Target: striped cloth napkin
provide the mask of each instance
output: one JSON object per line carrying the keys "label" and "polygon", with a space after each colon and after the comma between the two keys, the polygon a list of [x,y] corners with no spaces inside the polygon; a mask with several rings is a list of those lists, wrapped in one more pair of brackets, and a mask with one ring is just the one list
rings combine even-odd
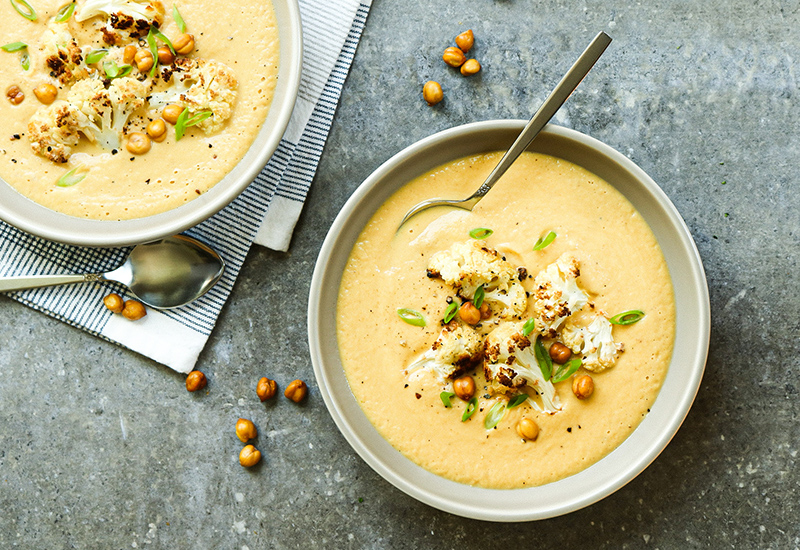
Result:
{"label": "striped cloth napkin", "polygon": [[[97,336],[120,344],[183,373],[191,371],[213,328],[253,242],[278,250],[286,251],[323,150],[339,98],[369,11],[371,0],[299,0],[303,25],[304,59],[298,100],[286,132],[271,160],[250,186],[224,210],[185,233],[210,245],[225,259],[227,268],[220,282],[204,297],[185,307],[167,311],[149,310],[147,316],[135,323],[110,313],[101,302],[109,290],[109,285],[85,284],[46,288],[8,293],[11,298]],[[67,273],[92,273],[110,271],[123,261],[131,249],[89,249],[46,241],[0,222],[0,276]]]}

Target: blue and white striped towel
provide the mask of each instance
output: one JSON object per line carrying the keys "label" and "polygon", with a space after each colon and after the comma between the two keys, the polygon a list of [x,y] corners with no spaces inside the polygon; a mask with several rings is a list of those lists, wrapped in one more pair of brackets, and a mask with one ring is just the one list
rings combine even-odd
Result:
{"label": "blue and white striped towel", "polygon": [[[181,372],[191,371],[207,340],[253,242],[278,250],[286,250],[323,150],[342,88],[367,18],[371,0],[299,0],[303,25],[304,57],[299,97],[287,130],[274,155],[253,183],[230,205],[214,216],[186,233],[208,243],[226,259],[227,269],[221,280],[206,296],[185,307],[168,311],[149,311],[146,317],[135,323],[108,312],[101,302],[109,287],[96,284],[71,285],[8,293],[9,297],[97,336],[120,344]],[[112,269],[124,260],[130,249],[89,249],[55,243],[38,238],[0,222],[0,277],[39,274],[103,272]]]}

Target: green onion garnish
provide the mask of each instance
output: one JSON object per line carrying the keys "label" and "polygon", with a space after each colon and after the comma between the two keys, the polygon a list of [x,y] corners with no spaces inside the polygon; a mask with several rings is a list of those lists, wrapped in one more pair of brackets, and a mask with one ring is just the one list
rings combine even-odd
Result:
{"label": "green onion garnish", "polygon": [[73,13],[75,8],[75,2],[71,2],[68,4],[66,4],[59,9],[55,18],[55,22],[64,22],[69,20]]}
{"label": "green onion garnish", "polygon": [[455,396],[455,393],[451,392],[443,391],[440,394],[440,399],[442,400],[444,407],[448,408],[452,407],[451,398]]}
{"label": "green onion garnish", "polygon": [[8,53],[19,51],[27,48],[27,44],[18,40],[17,42],[9,43],[4,45],[0,47],[3,51],[10,52]]}
{"label": "green onion garnish", "polygon": [[213,111],[201,111],[189,117],[189,112],[187,107],[181,113],[178,118],[175,125],[176,141],[181,139],[184,136],[186,128],[196,125],[213,115]]}
{"label": "green onion garnish", "polygon": [[173,55],[177,55],[177,54],[170,40],[162,33],[156,28],[151,26],[152,33],[167,45]]}
{"label": "green onion garnish", "polygon": [[477,308],[481,307],[483,303],[485,295],[484,286],[482,283],[476,290],[473,299],[474,306]]}
{"label": "green onion garnish", "polygon": [[[185,126],[187,117],[189,113],[188,108],[184,108],[178,117],[175,124],[175,129],[176,141],[180,140],[184,135],[186,126]],[[402,311],[414,311],[412,310],[398,310],[398,314],[400,314],[402,319],[403,315],[399,313]],[[408,320],[404,318],[405,322],[409,322]]]}
{"label": "green onion garnish", "polygon": [[449,304],[444,313],[444,317],[443,319],[445,323],[448,323],[454,318],[459,306],[458,306],[457,302],[453,301],[453,302]]}
{"label": "green onion garnish", "polygon": [[522,393],[516,396],[510,400],[507,406],[507,409],[512,409],[520,405],[526,401],[528,397],[527,394]]}
{"label": "green onion garnish", "polygon": [[630,310],[616,315],[609,320],[612,324],[621,325],[628,325],[633,324],[637,322],[642,319],[645,315],[643,311],[637,310]]}
{"label": "green onion garnish", "polygon": [[20,59],[20,61],[22,68],[26,71],[30,69],[30,59],[29,55],[26,50],[22,55]]}
{"label": "green onion garnish", "polygon": [[36,21],[38,17],[33,7],[25,0],[10,0],[12,7],[22,16],[27,19],[31,21]]}
{"label": "green onion garnish", "polygon": [[503,418],[505,414],[506,410],[506,406],[501,402],[497,402],[492,407],[487,414],[484,420],[484,427],[488,430],[494,428]]}
{"label": "green onion garnish", "polygon": [[108,53],[108,49],[94,49],[87,54],[85,58],[86,64],[94,64],[98,62],[105,57]]}
{"label": "green onion garnish", "polygon": [[535,319],[532,318],[525,322],[522,329],[522,334],[527,337],[535,328]]}
{"label": "green onion garnish", "polygon": [[109,79],[120,78],[126,76],[131,73],[132,69],[132,65],[122,65],[118,66],[115,61],[111,60],[103,63],[103,67],[106,74]]}
{"label": "green onion garnish", "polygon": [[172,13],[173,18],[177,25],[181,33],[186,33],[186,25],[175,4],[173,4]]}
{"label": "green onion garnish", "polygon": [[[56,182],[56,185],[60,187],[70,187],[82,181],[89,173],[81,164],[61,176]],[[83,170],[79,173],[78,173],[79,169]]]}
{"label": "green onion garnish", "polygon": [[580,368],[582,361],[580,358],[575,358],[560,366],[553,375],[552,382],[557,383],[565,381],[571,376]]}
{"label": "green onion garnish", "polygon": [[149,72],[149,76],[153,77],[156,71],[158,63],[158,56],[157,47],[153,33],[153,27],[151,26],[146,38],[147,44],[153,58],[153,65]]}
{"label": "green onion garnish", "polygon": [[487,238],[493,234],[493,230],[486,228],[475,228],[469,232],[469,236],[474,239],[478,240],[482,240]]}
{"label": "green onion garnish", "polygon": [[[425,320],[422,314],[414,310],[407,308],[401,308],[397,310],[398,316],[405,322],[414,326],[424,327],[426,324]],[[181,116],[188,111],[188,109],[181,113]],[[178,130],[177,123],[176,124],[176,135]],[[178,120],[180,123],[180,115]]]}
{"label": "green onion garnish", "polygon": [[462,415],[461,421],[464,422],[473,416],[478,407],[478,401],[477,397],[473,397],[468,403]]}
{"label": "green onion garnish", "polygon": [[538,251],[543,249],[552,243],[557,236],[555,232],[549,231],[547,235],[537,241],[533,248],[534,251]]}
{"label": "green onion garnish", "polygon": [[545,380],[550,380],[552,372],[552,361],[547,350],[544,346],[543,342],[541,338],[537,338],[534,349],[536,359]]}

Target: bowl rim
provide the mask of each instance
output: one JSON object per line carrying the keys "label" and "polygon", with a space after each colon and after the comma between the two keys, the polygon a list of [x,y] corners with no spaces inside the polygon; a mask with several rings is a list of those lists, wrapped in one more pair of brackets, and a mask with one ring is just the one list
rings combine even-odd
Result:
{"label": "bowl rim", "polygon": [[262,126],[245,154],[221,180],[201,196],[185,204],[162,213],[130,220],[110,221],[84,219],[57,212],[34,202],[0,178],[0,220],[36,236],[53,241],[72,245],[92,247],[119,247],[149,242],[180,233],[204,221],[224,208],[243,192],[264,168],[277,148],[289,124],[300,89],[303,59],[302,23],[298,0],[271,0],[275,12],[280,44],[279,64],[275,94]]}
{"label": "bowl rim", "polygon": [[[658,456],[672,439],[686,417],[699,389],[706,363],[710,338],[710,308],[707,282],[699,253],[686,225],[675,207],[658,185],[630,159],[598,140],[574,130],[549,124],[541,133],[589,147],[630,173],[657,204],[677,234],[679,242],[675,244],[686,257],[690,270],[684,275],[691,280],[698,307],[692,318],[697,324],[691,328],[692,335],[696,335],[693,348],[686,353],[691,357],[689,378],[682,378],[674,400],[658,409],[664,428],[655,436],[641,436],[657,421],[648,422],[655,413],[648,414],[631,435],[609,454],[580,472],[561,480],[536,487],[508,490],[473,487],[442,478],[416,465],[389,445],[376,442],[372,433],[359,433],[353,425],[359,418],[344,411],[355,400],[345,380],[349,395],[342,396],[330,390],[344,375],[338,353],[332,360],[322,347],[322,334],[331,327],[325,324],[321,308],[324,289],[334,287],[337,294],[342,273],[331,273],[330,260],[335,253],[349,253],[351,249],[337,242],[349,220],[370,192],[407,160],[446,143],[488,130],[521,131],[527,120],[490,120],[462,125],[439,132],[410,145],[382,164],[356,189],[337,215],[320,250],[311,281],[308,308],[308,333],[310,354],[321,395],[337,427],[356,452],[381,476],[403,492],[432,507],[469,518],[493,521],[524,521],[550,518],[583,508],[615,492],[636,477]],[[519,494],[553,493],[552,488],[557,486],[572,487],[575,479],[583,489],[589,481],[590,488],[546,502],[519,506],[519,499],[507,499],[509,490]],[[643,452],[620,467],[613,466],[611,473],[601,471],[599,465],[607,468],[622,447],[627,451],[641,439],[647,444]],[[651,410],[655,410],[668,383],[666,379]],[[483,497],[502,504],[490,507],[482,504]],[[494,497],[501,493],[507,497],[500,500]],[[675,276],[670,272],[674,287]],[[667,377],[673,369],[672,362]]]}

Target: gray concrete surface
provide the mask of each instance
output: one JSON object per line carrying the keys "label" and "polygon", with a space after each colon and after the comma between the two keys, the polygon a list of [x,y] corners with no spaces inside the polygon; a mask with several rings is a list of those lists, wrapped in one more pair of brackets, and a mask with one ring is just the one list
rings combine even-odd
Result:
{"label": "gray concrete surface", "polygon": [[[800,546],[798,381],[800,285],[797,271],[800,222],[798,188],[800,105],[796,62],[800,57],[797,0],[681,2],[465,0],[456,3],[375,0],[310,197],[288,255],[254,248],[199,364],[210,379],[207,393],[187,394],[179,374],[0,297],[0,548],[363,548],[386,549],[439,548],[795,548]],[[590,38],[603,28],[615,38],[611,48],[558,115],[557,122],[596,137],[632,158],[662,186],[684,217],[696,241],[707,271],[713,314],[711,351],[703,384],[685,424],[661,456],[633,482],[601,502],[559,519],[509,526],[462,519],[420,504],[385,482],[354,453],[332,423],[314,382],[306,339],[306,299],[312,269],[322,239],[341,205],[367,174],[401,148],[442,128],[490,118],[527,118]],[[465,28],[474,28],[482,74],[467,81],[440,63],[440,51]],[[309,400],[299,407],[282,398],[264,407],[253,398],[253,383],[267,373],[284,385],[298,376],[312,382]],[[233,425],[239,415],[253,418],[260,430],[258,444],[266,453],[261,466],[250,472],[239,467]],[[429,109],[420,98],[421,83],[430,78],[443,82],[446,100]]]}

